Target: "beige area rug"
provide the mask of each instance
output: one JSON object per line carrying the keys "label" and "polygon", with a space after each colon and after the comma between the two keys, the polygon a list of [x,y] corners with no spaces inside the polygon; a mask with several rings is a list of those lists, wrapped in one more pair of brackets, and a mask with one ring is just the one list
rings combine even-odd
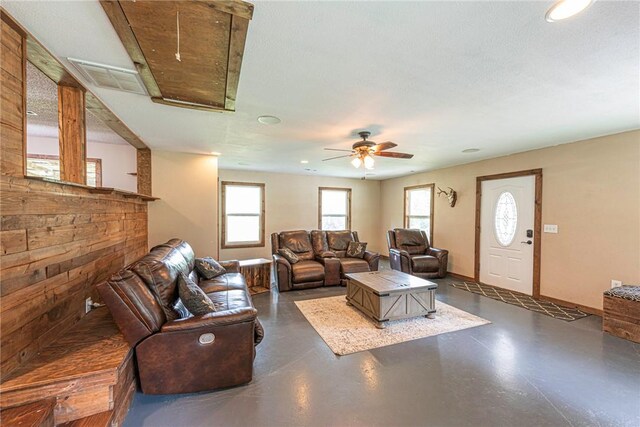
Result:
{"label": "beige area rug", "polygon": [[423,317],[393,321],[389,321],[386,329],[377,329],[372,320],[353,307],[347,306],[345,296],[335,296],[294,302],[301,312],[335,354],[344,355],[451,332],[487,324],[491,322],[436,300],[436,310],[435,319],[430,319]]}

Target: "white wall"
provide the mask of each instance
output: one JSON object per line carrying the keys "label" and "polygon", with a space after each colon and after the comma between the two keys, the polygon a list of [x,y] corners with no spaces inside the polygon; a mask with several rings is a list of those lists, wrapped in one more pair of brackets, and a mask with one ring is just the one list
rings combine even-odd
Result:
{"label": "white wall", "polygon": [[[87,141],[87,158],[97,158],[102,160],[102,187],[106,187],[115,188],[126,191],[137,192],[137,180],[135,176],[128,175],[128,173],[137,171],[137,157],[136,150],[132,145],[108,144],[91,141]],[[55,138],[33,136],[29,136],[27,144],[27,150],[29,154],[59,155],[59,141]]]}
{"label": "white wall", "polygon": [[148,213],[149,219],[149,248],[175,237],[188,241],[198,257],[211,256],[218,259],[217,204],[217,158],[213,156],[160,151],[152,151],[152,195],[161,199],[149,203]]}
{"label": "white wall", "polygon": [[271,256],[270,233],[298,229],[312,230],[318,228],[318,187],[340,187],[352,189],[351,212],[351,228],[359,233],[360,240],[368,243],[367,249],[380,252],[383,248],[383,242],[380,238],[379,228],[380,208],[380,181],[372,181],[304,175],[253,172],[234,170],[219,170],[219,181],[265,183],[265,229],[265,246],[258,248],[234,249],[220,249],[220,259],[246,259]]}

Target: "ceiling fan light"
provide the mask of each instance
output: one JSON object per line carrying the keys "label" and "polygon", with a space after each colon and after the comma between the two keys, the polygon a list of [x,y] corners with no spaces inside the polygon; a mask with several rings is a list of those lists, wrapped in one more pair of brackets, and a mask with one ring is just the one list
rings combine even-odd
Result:
{"label": "ceiling fan light", "polygon": [[364,158],[364,165],[366,169],[373,169],[375,161],[374,160],[370,155],[366,155]]}
{"label": "ceiling fan light", "polygon": [[362,161],[359,157],[355,157],[351,162],[351,163],[355,168],[359,168],[361,166],[362,162]]}
{"label": "ceiling fan light", "polygon": [[595,0],[558,0],[547,12],[545,18],[548,22],[555,22],[569,18],[581,12],[590,6]]}

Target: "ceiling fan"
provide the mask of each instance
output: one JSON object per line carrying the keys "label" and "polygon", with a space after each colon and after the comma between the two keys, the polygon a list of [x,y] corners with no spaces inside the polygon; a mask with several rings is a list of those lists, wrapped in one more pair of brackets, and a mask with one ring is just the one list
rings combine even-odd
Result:
{"label": "ceiling fan", "polygon": [[373,169],[375,162],[373,156],[396,158],[403,159],[411,159],[413,154],[384,151],[398,146],[397,144],[388,141],[378,144],[367,139],[370,135],[370,131],[363,131],[358,133],[363,140],[354,143],[351,150],[326,148],[324,150],[333,151],[341,151],[350,152],[350,154],[323,159],[325,161],[348,157],[353,157],[351,163],[356,169],[363,165],[366,169]]}

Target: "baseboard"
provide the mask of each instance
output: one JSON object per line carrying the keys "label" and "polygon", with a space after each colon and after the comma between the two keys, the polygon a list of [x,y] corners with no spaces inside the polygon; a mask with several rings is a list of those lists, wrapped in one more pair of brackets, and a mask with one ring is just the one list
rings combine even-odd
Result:
{"label": "baseboard", "polygon": [[381,253],[380,258],[382,259],[389,260],[389,256],[385,255],[382,255]]}
{"label": "baseboard", "polygon": [[465,281],[474,282],[475,284],[475,279],[467,276],[455,273],[449,271],[447,274],[452,277]]}
{"label": "baseboard", "polygon": [[578,309],[584,312],[601,317],[603,316],[603,310],[598,309],[567,301],[551,297],[540,295],[538,299],[554,303],[559,305]]}

